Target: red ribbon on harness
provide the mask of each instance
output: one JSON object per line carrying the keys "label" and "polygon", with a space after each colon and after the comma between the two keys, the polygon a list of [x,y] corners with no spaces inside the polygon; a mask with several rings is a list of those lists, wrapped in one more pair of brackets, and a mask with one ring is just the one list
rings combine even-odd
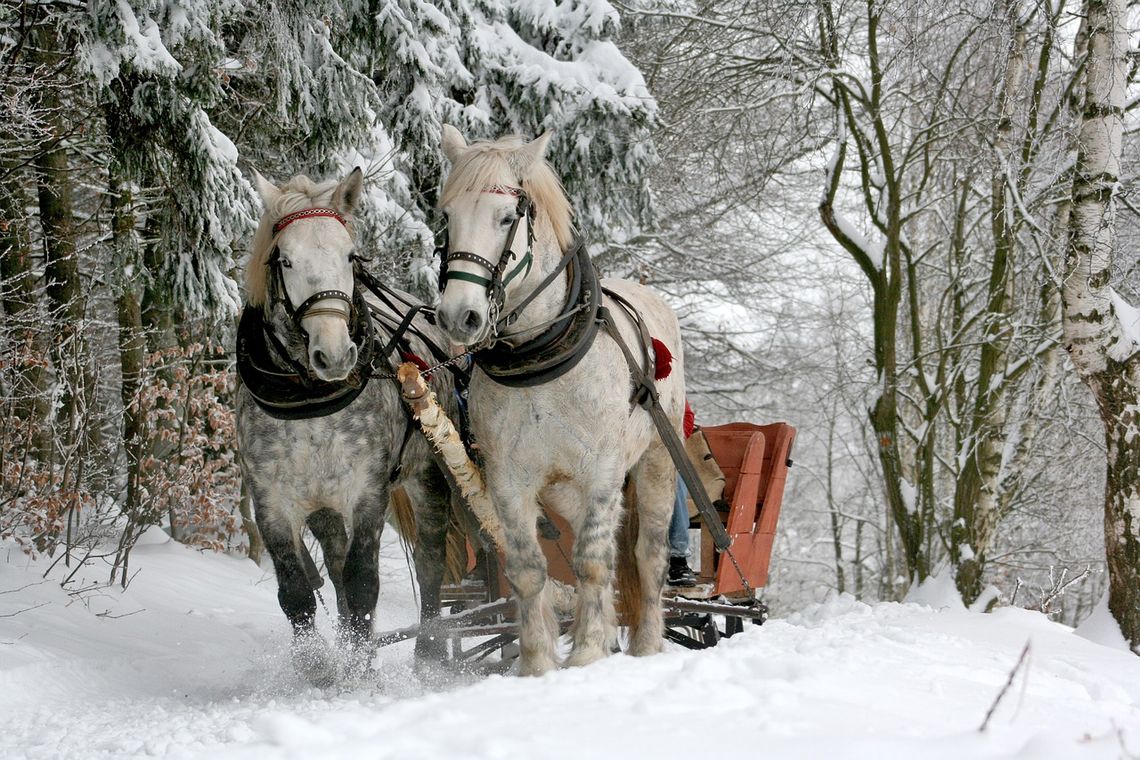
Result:
{"label": "red ribbon on harness", "polygon": [[[421,357],[409,351],[401,351],[400,354],[401,358],[405,361],[414,364],[420,372],[424,372],[429,369],[428,363]],[[424,378],[430,380],[431,376],[429,372]]]}
{"label": "red ribbon on harness", "polygon": [[651,339],[655,357],[655,369],[654,380],[660,380],[665,379],[670,375],[672,367],[672,354],[664,343],[656,337]]}
{"label": "red ribbon on harness", "polygon": [[347,226],[345,219],[337,210],[325,207],[311,207],[286,215],[277,221],[273,227],[273,234],[277,235],[286,227],[293,222],[308,218],[321,217],[327,217],[336,219],[343,225]]}

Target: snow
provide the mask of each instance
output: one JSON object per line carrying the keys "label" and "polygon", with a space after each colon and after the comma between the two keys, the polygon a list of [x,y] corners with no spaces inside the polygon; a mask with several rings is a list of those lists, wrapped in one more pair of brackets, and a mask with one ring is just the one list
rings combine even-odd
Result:
{"label": "snow", "polygon": [[904,478],[899,479],[899,487],[904,507],[908,514],[914,514],[917,508],[916,501],[917,494],[915,486],[909,482]]}
{"label": "snow", "polygon": [[952,573],[947,569],[929,577],[920,583],[913,583],[907,593],[905,601],[911,603],[924,605],[937,610],[963,610],[964,606],[960,595],[957,591]]}
{"label": "snow", "polygon": [[[987,615],[915,604],[864,604],[846,595],[767,622],[702,653],[676,649],[644,660],[617,655],[587,668],[558,671],[539,678],[416,675],[408,643],[380,650],[373,679],[322,691],[301,684],[288,663],[286,622],[277,607],[273,575],[242,559],[198,553],[152,532],[131,557],[138,573],[128,589],[69,594],[41,577],[48,563],[26,561],[12,545],[0,574],[0,756],[14,758],[123,758],[147,756],[186,758],[453,758],[710,757],[762,751],[765,758],[1116,758],[1140,752],[1140,658],[1084,639],[1040,614],[1006,607]],[[382,627],[399,627],[415,617],[405,560],[390,535],[384,544],[379,615]],[[1028,640],[1031,653],[982,734],[978,729]]]}
{"label": "snow", "polygon": [[1075,629],[1075,634],[1098,644],[1124,652],[1129,652],[1130,648],[1128,643],[1108,608],[1108,590],[1094,608],[1092,613]]}
{"label": "snow", "polygon": [[1140,344],[1140,310],[1130,304],[1111,288],[1109,294],[1122,331],[1131,343],[1124,355],[1126,359]]}

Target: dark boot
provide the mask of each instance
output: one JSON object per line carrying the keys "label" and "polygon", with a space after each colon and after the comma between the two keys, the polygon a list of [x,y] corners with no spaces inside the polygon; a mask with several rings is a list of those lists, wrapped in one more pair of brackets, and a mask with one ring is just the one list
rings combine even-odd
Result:
{"label": "dark boot", "polygon": [[686,557],[680,556],[678,557],[670,557],[670,561],[667,581],[667,585],[677,587],[692,587],[698,584],[694,572],[689,568]]}

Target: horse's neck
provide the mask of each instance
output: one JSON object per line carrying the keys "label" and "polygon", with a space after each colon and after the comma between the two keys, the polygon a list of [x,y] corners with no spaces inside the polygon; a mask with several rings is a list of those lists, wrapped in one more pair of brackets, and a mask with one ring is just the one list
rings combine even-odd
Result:
{"label": "horse's neck", "polygon": [[[507,328],[508,332],[522,334],[520,340],[511,342],[523,343],[542,333],[540,327],[551,322],[562,312],[565,305],[568,287],[566,273],[556,278],[526,306],[514,324]],[[527,280],[526,287],[522,288],[516,297],[509,299],[504,311],[508,312],[531,293],[559,263],[563,255],[556,242],[552,239],[535,242],[535,264]]]}

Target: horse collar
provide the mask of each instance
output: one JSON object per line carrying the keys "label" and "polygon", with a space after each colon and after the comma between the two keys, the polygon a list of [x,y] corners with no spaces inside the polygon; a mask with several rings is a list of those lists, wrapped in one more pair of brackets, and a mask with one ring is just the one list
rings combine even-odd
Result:
{"label": "horse collar", "polygon": [[243,310],[238,329],[237,344],[237,367],[240,380],[260,407],[271,417],[288,420],[305,419],[324,416],[340,411],[354,401],[363,391],[370,379],[376,339],[370,314],[361,292],[357,287],[353,295],[353,319],[350,325],[352,341],[358,346],[358,362],[345,381],[329,382],[312,377],[308,369],[290,356],[260,308],[247,307]]}
{"label": "horse collar", "polygon": [[580,362],[592,345],[598,329],[597,315],[601,302],[601,289],[597,274],[583,241],[579,240],[564,259],[568,282],[567,301],[563,311],[544,332],[520,345],[514,346],[501,342],[474,353],[475,364],[492,379],[500,384],[512,387],[530,387],[543,384],[564,375]]}

